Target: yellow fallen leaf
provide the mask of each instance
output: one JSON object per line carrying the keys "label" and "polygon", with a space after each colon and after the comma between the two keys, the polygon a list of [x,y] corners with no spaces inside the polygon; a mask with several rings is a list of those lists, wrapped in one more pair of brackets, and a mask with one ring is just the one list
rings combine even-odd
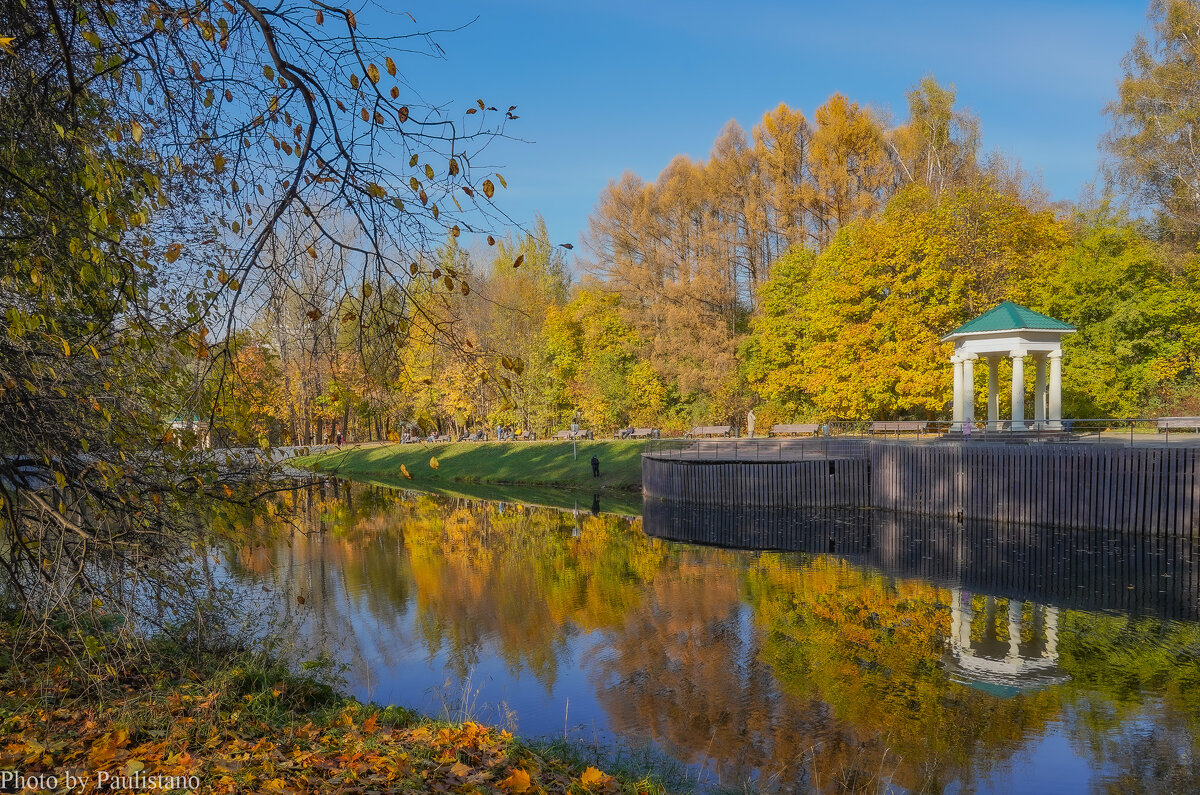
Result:
{"label": "yellow fallen leaf", "polygon": [[451,774],[461,778],[466,778],[472,773],[472,768],[469,766],[460,762],[455,762],[455,764],[451,766],[450,770]]}
{"label": "yellow fallen leaf", "polygon": [[439,463],[436,457],[431,457],[429,463],[430,467],[436,471],[439,467]]}
{"label": "yellow fallen leaf", "polygon": [[581,782],[584,786],[589,788],[601,784],[607,776],[595,767],[589,766],[581,776]]}
{"label": "yellow fallen leaf", "polygon": [[499,782],[498,786],[512,793],[523,793],[530,789],[531,785],[530,775],[522,769],[517,769],[512,772],[510,776]]}
{"label": "yellow fallen leaf", "polygon": [[411,475],[404,464],[401,464],[400,469],[403,476],[408,479],[412,479]]}

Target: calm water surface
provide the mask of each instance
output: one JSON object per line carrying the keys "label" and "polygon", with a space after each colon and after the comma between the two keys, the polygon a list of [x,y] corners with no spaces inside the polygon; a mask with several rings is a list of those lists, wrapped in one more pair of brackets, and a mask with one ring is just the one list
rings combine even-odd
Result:
{"label": "calm water surface", "polygon": [[[289,497],[294,521],[247,527],[251,543],[235,557],[234,572],[245,583],[274,585],[278,611],[294,621],[303,639],[346,664],[351,688],[363,700],[414,707],[434,716],[468,717],[508,726],[530,737],[565,735],[615,749],[650,748],[678,762],[706,788],[751,786],[765,791],[1190,792],[1200,790],[1200,566],[1189,541],[967,526],[844,513],[818,516],[765,511],[738,514],[647,504],[644,519],[610,515],[586,499],[577,511],[442,497],[340,483]],[[704,544],[743,545],[776,551],[727,549]]]}

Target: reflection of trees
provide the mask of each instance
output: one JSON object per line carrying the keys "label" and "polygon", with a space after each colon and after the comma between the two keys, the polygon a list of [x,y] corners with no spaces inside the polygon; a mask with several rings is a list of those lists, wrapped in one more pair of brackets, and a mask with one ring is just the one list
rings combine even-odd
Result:
{"label": "reflection of trees", "polygon": [[731,565],[731,554],[712,550],[686,553],[675,566],[664,567],[650,583],[645,600],[631,608],[622,623],[606,634],[607,647],[598,648],[589,662],[612,728],[621,734],[647,737],[666,744],[675,756],[690,763],[713,759],[714,772],[722,781],[737,782],[764,768],[781,769],[805,748],[788,740],[811,713],[782,709],[770,670],[759,663],[761,634],[751,623],[739,599],[743,572]]}
{"label": "reflection of trees", "polygon": [[[1057,648],[1064,684],[1025,690],[1007,698],[962,682],[962,672],[946,666],[951,622],[950,591],[923,582],[897,579],[822,556],[743,553],[670,544],[644,537],[637,523],[611,516],[579,517],[552,510],[356,488],[282,496],[273,511],[226,521],[245,540],[230,569],[245,581],[271,579],[286,590],[289,609],[304,594],[310,631],[335,635],[365,658],[393,653],[404,644],[444,659],[462,677],[477,660],[496,655],[514,672],[531,671],[547,689],[554,688],[574,636],[598,631],[604,639],[580,662],[589,673],[612,730],[627,737],[650,737],[686,762],[706,765],[726,785],[754,779],[761,789],[874,790],[891,786],[932,791],[957,782],[966,787],[1045,732],[1050,721],[1061,721],[1082,755],[1116,772],[1116,781],[1133,789],[1151,787],[1157,776],[1186,790],[1195,782],[1200,704],[1200,628],[1191,624],[1042,607],[979,594],[963,603],[956,639],[983,655],[1037,657],[1044,651],[1047,616],[1057,616]],[[416,623],[416,637],[397,620],[407,612]]]}
{"label": "reflection of trees", "polygon": [[[393,624],[414,602],[419,639],[429,655],[444,654],[449,670],[463,679],[486,649],[494,649],[512,671],[528,670],[548,688],[552,688],[570,636],[618,624],[631,602],[640,599],[644,580],[653,576],[665,556],[665,544],[644,537],[634,521],[611,515],[582,517],[577,535],[572,515],[550,509],[392,492],[381,489],[342,484],[281,495],[272,511],[239,516],[244,525],[230,565],[241,579],[269,579],[287,593],[307,598],[316,629],[358,649],[377,643],[378,628]],[[369,631],[357,627],[364,612],[375,618],[375,628]]]}
{"label": "reflection of trees", "polygon": [[548,509],[461,501],[449,512],[443,503],[424,515],[407,517],[404,534],[417,589],[421,628],[427,648],[445,650],[458,674],[464,675],[485,641],[491,641],[512,671],[529,668],[546,687],[552,687],[568,639],[573,633],[614,625],[640,596],[643,582],[663,556],[663,545],[640,534],[626,519],[607,515],[585,518],[576,538],[571,515]]}
{"label": "reflection of trees", "polygon": [[1194,720],[1186,720],[1181,713],[1163,709],[1162,705],[1150,702],[1128,721],[1113,728],[1103,741],[1103,750],[1096,761],[1105,765],[1111,772],[1102,786],[1103,791],[1114,793],[1194,793],[1200,791],[1200,742]]}
{"label": "reflection of trees", "polygon": [[1106,788],[1114,792],[1200,792],[1200,626],[1174,621],[1069,611],[1064,618],[1065,640],[1062,644],[1061,665],[1072,676],[1072,737],[1078,750],[1114,772]]}
{"label": "reflection of trees", "polygon": [[392,524],[382,509],[394,499],[385,491],[334,482],[321,482],[308,488],[280,493],[265,509],[238,512],[241,522],[236,544],[228,557],[234,577],[272,581],[282,592],[306,597],[327,595],[334,585],[354,609],[365,608],[376,620],[389,621],[406,612],[412,589],[411,577],[403,563],[401,538],[386,531]]}
{"label": "reflection of trees", "polygon": [[[744,572],[728,565],[729,554],[712,551],[694,564],[662,569],[647,597],[610,636],[611,648],[593,662],[602,698],[615,729],[667,743],[678,756],[694,763],[707,757],[721,781],[741,781],[754,776],[765,787],[876,790],[884,777],[904,787],[937,789],[952,780],[970,778],[972,769],[1007,756],[1021,739],[1041,731],[1059,703],[1052,691],[1005,700],[948,680],[940,662],[950,621],[944,593],[930,586],[894,581],[821,558],[803,560],[763,554]],[[753,608],[753,619],[742,609],[743,595]]]}

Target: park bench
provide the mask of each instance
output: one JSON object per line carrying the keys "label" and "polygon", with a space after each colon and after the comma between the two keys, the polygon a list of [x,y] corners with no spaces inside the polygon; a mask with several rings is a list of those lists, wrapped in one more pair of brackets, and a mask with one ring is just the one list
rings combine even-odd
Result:
{"label": "park bench", "polygon": [[1157,420],[1157,431],[1160,432],[1177,429],[1187,429],[1200,431],[1200,417],[1165,417]]}
{"label": "park bench", "polygon": [[436,442],[451,442],[452,438],[448,435],[438,435],[435,439]]}
{"label": "park bench", "polygon": [[772,426],[769,436],[795,435],[810,435],[818,433],[820,429],[820,425],[816,423],[804,423],[802,424],[777,424]]}
{"label": "park bench", "polygon": [[929,431],[930,424],[928,421],[906,420],[900,421],[876,421],[872,422],[869,429],[869,433],[890,433],[894,434],[903,433],[924,433]]}
{"label": "park bench", "polygon": [[685,433],[685,437],[716,436],[729,436],[732,430],[732,426],[728,425],[722,426],[697,426]]}
{"label": "park bench", "polygon": [[555,439],[562,439],[567,440],[574,439],[591,439],[592,437],[591,431],[586,429],[581,429],[575,433],[570,430],[563,430],[556,433],[553,437]]}
{"label": "park bench", "polygon": [[654,428],[630,428],[619,429],[614,435],[613,439],[640,439],[659,438],[659,430]]}

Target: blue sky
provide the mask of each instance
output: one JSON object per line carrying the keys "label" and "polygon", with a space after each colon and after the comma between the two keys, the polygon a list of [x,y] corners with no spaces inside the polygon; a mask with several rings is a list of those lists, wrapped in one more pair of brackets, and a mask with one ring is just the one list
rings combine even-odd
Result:
{"label": "blue sky", "polygon": [[[479,97],[502,108],[515,103],[520,119],[509,129],[528,143],[500,142],[488,149],[488,159],[509,181],[502,206],[520,223],[542,212],[556,241],[577,243],[601,189],[628,169],[651,181],[678,152],[704,158],[721,127],[734,118],[748,131],[766,110],[783,101],[808,115],[834,92],[891,112],[898,122],[906,116],[905,92],[926,73],[957,87],[959,103],[980,117],[985,151],[998,150],[1040,176],[1053,199],[1074,199],[1095,177],[1100,158],[1097,142],[1108,126],[1102,108],[1113,98],[1124,54],[1147,25],[1145,2],[780,2],[734,3],[613,0],[572,2],[478,2],[471,0],[412,11],[422,27],[456,26],[478,19],[462,30],[437,36],[446,60],[400,58],[400,66],[431,98],[465,107]],[[382,22],[372,13],[372,33],[413,30],[406,16]]]}

